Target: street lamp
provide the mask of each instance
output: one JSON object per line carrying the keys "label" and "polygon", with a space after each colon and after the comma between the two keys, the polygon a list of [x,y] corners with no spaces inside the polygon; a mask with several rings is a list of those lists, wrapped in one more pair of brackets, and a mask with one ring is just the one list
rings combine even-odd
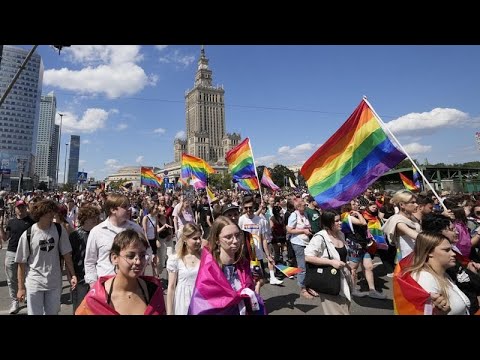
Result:
{"label": "street lamp", "polygon": [[57,114],[61,117],[61,120],[59,130],[58,144],[57,155],[57,163],[56,182],[58,188],[58,181],[59,181],[58,177],[59,169],[60,151],[61,136],[62,124],[64,114],[60,113]]}
{"label": "street lamp", "polygon": [[66,145],[65,157],[65,161],[64,176],[64,186],[66,183],[66,175],[67,159],[67,155],[68,145],[70,144],[66,143],[65,145]]}

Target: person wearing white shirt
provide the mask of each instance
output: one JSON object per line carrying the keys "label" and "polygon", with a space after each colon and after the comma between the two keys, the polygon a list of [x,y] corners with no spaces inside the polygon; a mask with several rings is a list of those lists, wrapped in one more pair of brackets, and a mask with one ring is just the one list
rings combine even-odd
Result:
{"label": "person wearing white shirt", "polygon": [[127,229],[133,229],[144,237],[143,230],[139,225],[132,221],[128,220],[129,214],[128,210],[130,206],[129,200],[126,196],[119,194],[110,194],[105,203],[105,212],[109,215],[106,220],[97,225],[91,230],[87,241],[85,259],[85,282],[91,285],[96,282],[100,276],[110,275],[114,274],[114,267],[110,259],[110,252],[114,238],[117,234]]}

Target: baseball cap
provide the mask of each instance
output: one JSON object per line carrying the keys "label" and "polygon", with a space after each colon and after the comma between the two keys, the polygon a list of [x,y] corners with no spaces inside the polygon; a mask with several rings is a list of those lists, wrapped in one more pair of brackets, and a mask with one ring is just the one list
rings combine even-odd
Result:
{"label": "baseball cap", "polygon": [[22,200],[18,200],[17,202],[16,200],[15,207],[22,206],[27,206],[27,204]]}
{"label": "baseball cap", "polygon": [[301,197],[303,198],[301,199],[304,199],[310,195],[308,193],[304,193]]}
{"label": "baseball cap", "polygon": [[238,206],[231,203],[227,204],[222,207],[221,213],[222,215],[226,213],[228,211],[233,209],[234,210],[239,210],[239,208]]}

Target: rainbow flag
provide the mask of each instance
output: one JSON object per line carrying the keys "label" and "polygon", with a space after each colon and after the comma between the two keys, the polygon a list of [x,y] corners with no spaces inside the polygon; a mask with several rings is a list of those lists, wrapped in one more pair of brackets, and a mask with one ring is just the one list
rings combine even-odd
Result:
{"label": "rainbow flag", "polygon": [[269,171],[267,167],[264,167],[264,169],[261,181],[262,184],[267,187],[274,191],[277,191],[281,189],[275,184],[274,183],[271,177],[270,171]]}
{"label": "rainbow flag", "polygon": [[399,173],[401,179],[405,188],[408,190],[413,191],[417,191],[418,189],[415,185],[415,183],[407,177],[401,173]]}
{"label": "rainbow flag", "polygon": [[225,158],[228,164],[229,170],[231,172],[233,179],[246,179],[256,177],[256,173],[253,159],[253,155],[248,136],[244,141],[242,141],[239,145],[227,152]]}
{"label": "rainbow flag", "polygon": [[422,186],[421,187],[420,176],[416,168],[414,166],[413,168],[413,181],[415,185],[418,190],[421,190]]}
{"label": "rainbow flag", "polygon": [[385,236],[381,228],[382,226],[378,217],[373,215],[367,211],[364,211],[362,215],[367,222],[367,227],[374,239],[377,244],[377,249],[388,250],[388,245],[386,241]]}
{"label": "rainbow flag", "polygon": [[258,179],[255,177],[247,179],[234,179],[233,181],[237,183],[238,187],[242,190],[252,191],[254,190],[258,190],[259,188],[259,186]]}
{"label": "rainbow flag", "polygon": [[413,253],[399,261],[394,271],[393,284],[394,313],[397,315],[423,315],[425,306],[429,302],[430,294],[426,291],[412,278],[410,273],[402,274],[403,270],[410,265],[413,259]]}
{"label": "rainbow flag", "polygon": [[163,179],[161,179],[154,174],[152,169],[150,168],[145,167],[141,167],[141,185],[143,185],[153,187],[161,188],[161,184],[163,181]]}
{"label": "rainbow flag", "polygon": [[290,278],[299,273],[303,271],[301,270],[303,269],[295,267],[291,267],[284,265],[280,264],[276,264],[275,267],[279,270],[286,276]]}
{"label": "rainbow flag", "polygon": [[181,178],[186,179],[190,177],[195,179],[195,183],[201,182],[206,185],[201,188],[206,187],[208,174],[216,173],[215,171],[207,162],[200,158],[190,155],[184,153],[182,154],[181,171]]}
{"label": "rainbow flag", "polygon": [[307,183],[310,193],[315,199],[320,207],[324,209],[337,208],[364,192],[366,188],[404,159],[406,155],[395,146],[381,126],[380,122],[366,101],[363,100],[348,119],[305,163],[301,169],[301,173]]}

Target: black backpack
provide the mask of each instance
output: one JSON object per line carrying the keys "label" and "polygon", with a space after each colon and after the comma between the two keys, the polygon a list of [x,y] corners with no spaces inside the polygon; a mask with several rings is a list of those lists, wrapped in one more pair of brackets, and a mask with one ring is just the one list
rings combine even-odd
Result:
{"label": "black backpack", "polygon": [[[29,248],[29,252],[31,253],[31,231],[32,226],[30,226],[27,230],[27,241]],[[62,233],[62,228],[60,224],[58,223],[54,223],[56,227],[59,238],[59,242],[57,243],[60,243],[60,241]],[[58,250],[61,257],[60,249],[60,247],[58,244]]]}

